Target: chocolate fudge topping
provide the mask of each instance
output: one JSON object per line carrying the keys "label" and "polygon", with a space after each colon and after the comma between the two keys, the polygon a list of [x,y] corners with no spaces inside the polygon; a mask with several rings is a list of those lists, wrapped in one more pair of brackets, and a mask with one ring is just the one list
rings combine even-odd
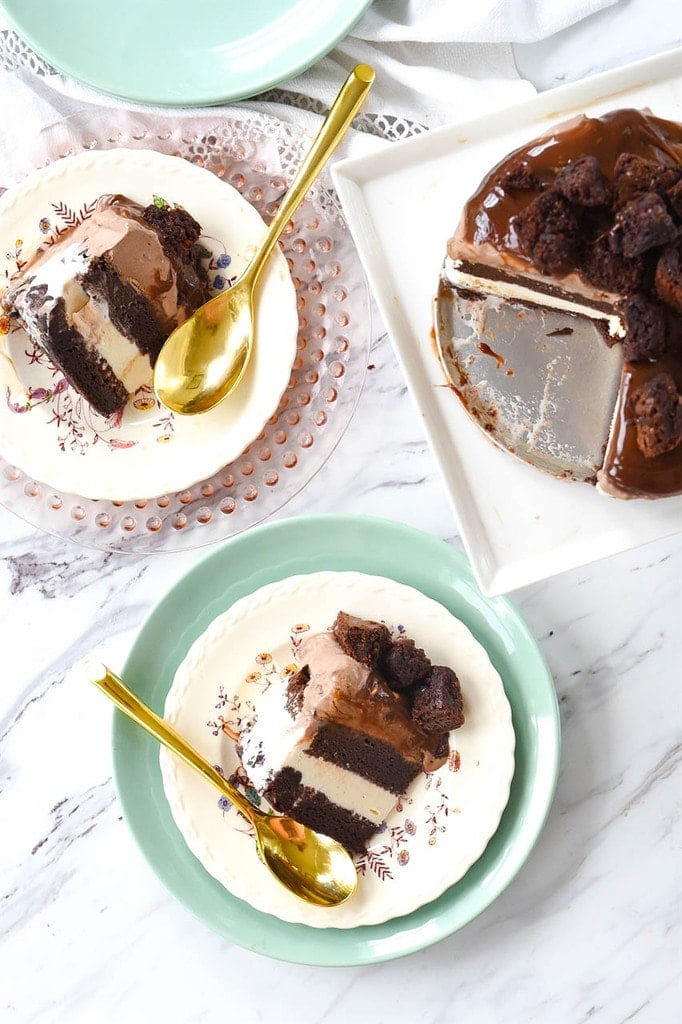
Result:
{"label": "chocolate fudge topping", "polygon": [[[614,110],[598,118],[581,117],[514,151],[492,170],[468,202],[465,212],[463,236],[477,246],[485,242],[531,263],[530,257],[522,250],[513,222],[534,200],[538,194],[553,188],[558,178],[560,186],[554,190],[580,206],[580,187],[566,185],[567,168],[579,164],[588,155],[597,163],[603,185],[594,185],[586,208],[599,211],[600,206],[607,208],[611,189],[618,207],[653,188],[663,170],[668,172],[662,183],[669,188],[682,178],[682,125],[633,109]],[[532,175],[534,186],[521,189],[513,185],[516,174]],[[595,189],[607,201],[595,207]]]}

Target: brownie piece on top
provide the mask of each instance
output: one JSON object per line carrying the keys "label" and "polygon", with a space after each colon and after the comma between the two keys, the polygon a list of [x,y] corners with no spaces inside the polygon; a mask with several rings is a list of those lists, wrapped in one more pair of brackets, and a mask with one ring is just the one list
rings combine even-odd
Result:
{"label": "brownie piece on top", "polygon": [[401,636],[392,642],[383,660],[384,670],[392,688],[396,690],[403,690],[412,686],[428,674],[431,668],[431,663],[422,648],[417,648],[415,642],[409,637]]}
{"label": "brownie piece on top", "polygon": [[430,669],[423,682],[415,688],[412,700],[412,719],[421,727],[431,732],[447,733],[462,726],[464,722],[463,701],[458,678],[452,669],[445,666],[435,666]]}
{"label": "brownie piece on top", "polygon": [[682,439],[682,398],[672,377],[667,373],[659,373],[636,389],[631,396],[631,408],[638,439],[638,444],[645,457],[653,458],[675,449]]}
{"label": "brownie piece on top", "polygon": [[363,619],[340,611],[331,630],[344,653],[364,665],[373,667],[377,665],[390,643],[390,633],[385,624]]}

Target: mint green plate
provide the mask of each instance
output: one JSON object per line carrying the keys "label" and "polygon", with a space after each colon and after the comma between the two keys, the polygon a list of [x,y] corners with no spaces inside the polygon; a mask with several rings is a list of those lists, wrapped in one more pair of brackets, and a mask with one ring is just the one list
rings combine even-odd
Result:
{"label": "mint green plate", "polygon": [[511,707],[516,739],[516,762],[509,802],[496,832],[483,854],[462,879],[435,901],[406,916],[377,925],[323,931],[303,925],[294,925],[257,911],[225,890],[191,854],[172,818],[165,798],[160,771],[158,744],[117,711],[113,728],[114,777],[124,816],[149,864],[171,893],[209,927],[239,945],[281,960],[318,965],[355,965],[391,959],[424,948],[464,926],[489,905],[512,880],[528,856],[542,828],[553,797],[561,752],[559,717],[553,681],[543,657],[522,618],[507,598],[484,599],[463,556],[441,541],[413,529],[386,520],[351,516],[310,516],[257,527],[214,550],[173,587],[144,622],[121,674],[129,685],[160,715],[176,670],[190,646],[215,617],[239,599],[266,584],[295,574],[331,570],[355,570],[388,577],[412,586],[441,603],[465,623],[486,649],[502,678]]}
{"label": "mint green plate", "polygon": [[115,96],[144,103],[180,106],[211,105],[251,96],[296,75],[318,60],[346,35],[368,7],[368,0],[258,0],[254,3],[220,2],[216,0],[49,0],[0,0],[0,7],[19,34],[55,68],[88,85]]}

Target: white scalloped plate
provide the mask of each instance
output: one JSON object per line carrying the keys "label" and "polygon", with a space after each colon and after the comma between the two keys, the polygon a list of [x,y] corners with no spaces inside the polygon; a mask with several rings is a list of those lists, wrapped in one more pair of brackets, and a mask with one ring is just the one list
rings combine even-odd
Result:
{"label": "white scalloped plate", "polygon": [[[219,407],[197,417],[176,417],[162,407],[148,388],[130,400],[121,417],[102,418],[70,387],[52,364],[33,346],[23,330],[15,327],[2,338],[10,359],[0,358],[0,453],[8,461],[55,488],[90,498],[118,500],[141,499],[181,490],[214,474],[238,455],[259,435],[287,387],[295,355],[298,324],[295,289],[283,254],[276,251],[260,284],[257,305],[257,344],[243,383]],[[177,157],[146,150],[117,149],[84,153],[57,161],[6,192],[0,199],[0,280],[9,281],[19,262],[75,219],[87,215],[92,204],[101,194],[120,193],[147,205],[157,196],[187,209],[202,225],[209,277],[216,292],[243,270],[265,228],[260,215],[233,187],[206,170]],[[4,317],[0,331],[10,326]]]}
{"label": "white scalloped plate", "polygon": [[451,734],[451,758],[438,772],[418,777],[390,815],[384,832],[378,834],[366,855],[357,859],[360,886],[348,903],[333,910],[310,907],[280,887],[258,859],[249,826],[228,802],[219,797],[198,775],[163,748],[160,753],[161,773],[171,812],[190,849],[208,871],[234,895],[282,920],[317,927],[354,928],[402,916],[433,900],[461,878],[482,853],[498,825],[507,802],[514,768],[515,737],[502,681],[486,653],[467,628],[440,604],[410,587],[390,579],[353,572],[319,572],[269,584],[235,603],[197,639],[178,669],[165,703],[165,717],[227,776],[248,787],[236,754],[234,742],[223,729],[257,710],[259,694],[265,685],[282,685],[281,672],[295,661],[292,640],[303,632],[327,629],[340,609],[386,622],[394,630],[400,624],[435,663],[451,665],[460,677],[465,705],[466,724]]}

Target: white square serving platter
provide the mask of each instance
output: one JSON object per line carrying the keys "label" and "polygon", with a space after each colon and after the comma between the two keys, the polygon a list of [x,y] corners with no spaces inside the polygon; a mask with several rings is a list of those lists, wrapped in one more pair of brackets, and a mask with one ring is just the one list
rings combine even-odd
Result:
{"label": "white square serving platter", "polygon": [[622,501],[601,495],[590,485],[552,478],[493,445],[467,414],[445,380],[433,338],[433,304],[448,237],[453,233],[463,205],[486,172],[510,151],[567,118],[579,113],[598,114],[620,107],[648,107],[659,117],[682,120],[682,50],[676,50],[539,95],[520,105],[440,128],[365,156],[340,161],[331,169],[335,185],[376,299],[436,459],[457,520],[460,533],[481,590],[490,597],[652,541],[682,530],[682,498]]}

